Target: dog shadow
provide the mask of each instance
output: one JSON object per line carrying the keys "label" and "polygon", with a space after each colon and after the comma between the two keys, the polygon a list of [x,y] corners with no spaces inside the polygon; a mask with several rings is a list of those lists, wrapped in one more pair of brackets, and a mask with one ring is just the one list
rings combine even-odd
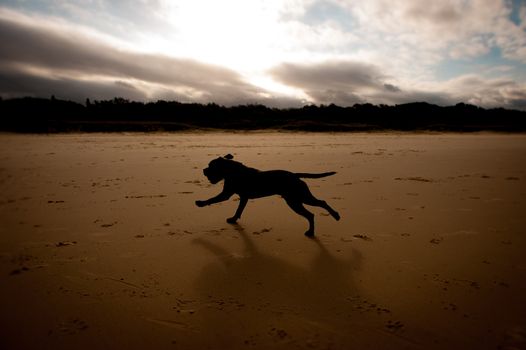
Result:
{"label": "dog shadow", "polygon": [[243,243],[243,253],[235,255],[221,245],[202,238],[193,241],[215,256],[215,261],[206,266],[197,281],[197,287],[204,299],[208,300],[209,311],[202,322],[207,331],[214,333],[219,342],[223,341],[222,346],[232,346],[231,341],[244,334],[239,327],[248,331],[260,330],[251,336],[269,337],[278,330],[283,331],[273,336],[279,338],[296,331],[309,329],[309,334],[331,329],[336,332],[351,319],[357,320],[353,298],[360,293],[353,279],[353,271],[360,269],[362,258],[358,251],[352,249],[352,254],[344,260],[334,257],[320,239],[309,240],[309,244],[315,244],[317,248],[316,254],[308,266],[299,266],[288,262],[269,252],[259,249],[254,239],[248,235],[242,226],[234,225]]}

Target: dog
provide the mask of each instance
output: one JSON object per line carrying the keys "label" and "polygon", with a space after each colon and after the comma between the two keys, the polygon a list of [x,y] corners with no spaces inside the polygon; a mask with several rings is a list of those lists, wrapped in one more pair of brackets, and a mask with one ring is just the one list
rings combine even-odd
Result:
{"label": "dog", "polygon": [[224,186],[221,194],[206,200],[198,200],[194,203],[199,207],[205,206],[228,200],[233,194],[238,194],[240,198],[238,207],[234,215],[227,219],[227,223],[235,224],[240,218],[249,199],[261,198],[273,195],[278,195],[282,196],[291,209],[308,220],[309,228],[304,234],[308,237],[314,237],[314,215],[305,208],[303,204],[324,208],[336,220],[340,220],[340,215],[325,202],[314,197],[305,182],[300,178],[321,178],[334,175],[335,171],[315,174],[305,173],[295,173],[283,170],[261,171],[257,169],[248,167],[239,162],[233,160],[233,156],[229,154],[223,157],[219,157],[211,161],[203,171],[204,174],[213,185],[224,179]]}

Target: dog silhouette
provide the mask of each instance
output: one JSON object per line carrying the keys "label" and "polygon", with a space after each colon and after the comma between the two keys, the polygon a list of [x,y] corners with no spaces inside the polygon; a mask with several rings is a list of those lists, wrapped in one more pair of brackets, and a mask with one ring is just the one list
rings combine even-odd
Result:
{"label": "dog silhouette", "polygon": [[283,170],[261,171],[257,169],[248,167],[239,162],[233,160],[233,156],[229,154],[223,157],[216,158],[209,163],[208,167],[203,170],[204,174],[213,185],[224,179],[224,186],[221,194],[206,200],[197,200],[195,203],[199,208],[227,200],[234,194],[238,194],[240,198],[239,205],[233,217],[228,218],[227,222],[233,224],[240,218],[249,199],[260,198],[273,195],[278,195],[282,196],[291,209],[308,220],[310,226],[304,234],[308,237],[314,237],[314,215],[305,208],[303,204],[325,208],[335,220],[340,220],[340,215],[325,202],[314,197],[305,182],[300,178],[321,178],[333,175],[336,172],[329,172],[313,174],[309,173],[295,173]]}

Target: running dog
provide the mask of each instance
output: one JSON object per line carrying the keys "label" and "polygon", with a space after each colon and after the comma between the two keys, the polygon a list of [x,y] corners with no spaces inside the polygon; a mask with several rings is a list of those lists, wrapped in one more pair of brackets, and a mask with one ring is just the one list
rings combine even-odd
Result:
{"label": "running dog", "polygon": [[248,167],[239,162],[232,160],[234,156],[230,154],[215,159],[203,170],[204,174],[213,185],[224,179],[224,187],[220,194],[207,200],[197,200],[195,203],[199,208],[227,200],[234,194],[238,194],[240,198],[239,205],[233,217],[227,219],[228,223],[235,224],[240,217],[249,199],[259,198],[274,195],[282,196],[291,209],[308,220],[309,228],[304,234],[308,237],[314,237],[314,215],[305,208],[303,204],[325,208],[335,220],[340,220],[340,215],[325,202],[314,197],[305,182],[300,178],[321,178],[335,174],[335,172],[328,172],[316,174],[304,173],[295,173],[283,170],[261,171],[257,169]]}

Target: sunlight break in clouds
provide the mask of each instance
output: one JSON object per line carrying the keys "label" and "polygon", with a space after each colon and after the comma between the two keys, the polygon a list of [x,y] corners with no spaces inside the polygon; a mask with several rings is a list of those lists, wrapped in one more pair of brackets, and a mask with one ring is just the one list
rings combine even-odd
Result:
{"label": "sunlight break in clouds", "polygon": [[0,35],[3,43],[0,49],[1,95],[5,97],[24,95],[44,96],[55,95],[82,101],[86,98],[111,98],[116,95],[140,100],[175,99],[182,101],[215,102],[223,104],[260,103],[281,107],[315,103],[351,105],[364,102],[393,104],[416,101],[451,104],[463,101],[489,107],[526,108],[526,3],[516,0],[450,0],[430,3],[417,0],[388,1],[384,0],[301,0],[267,1],[229,0],[221,1],[187,0],[176,1],[150,0],[124,2],[104,1],[7,1],[0,8]]}

